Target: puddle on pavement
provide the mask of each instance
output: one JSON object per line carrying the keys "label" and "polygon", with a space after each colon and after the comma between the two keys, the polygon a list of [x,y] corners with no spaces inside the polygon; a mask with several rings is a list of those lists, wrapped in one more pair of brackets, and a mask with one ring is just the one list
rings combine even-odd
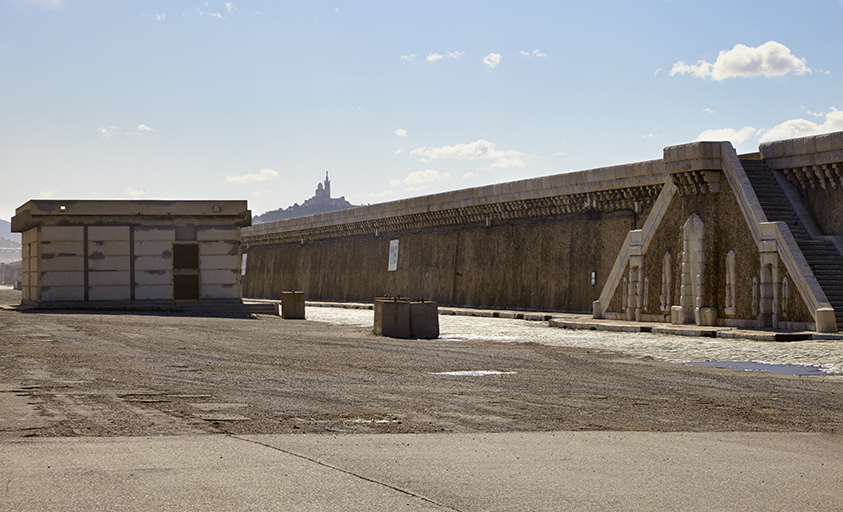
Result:
{"label": "puddle on pavement", "polygon": [[434,375],[455,376],[473,377],[476,376],[499,375],[509,375],[517,373],[515,372],[511,372],[491,370],[472,370],[468,371],[460,371],[438,372],[433,372]]}
{"label": "puddle on pavement", "polygon": [[814,375],[826,376],[831,375],[843,375],[840,373],[835,373],[820,365],[777,364],[773,363],[766,363],[751,361],[703,361],[699,362],[684,362],[683,364],[694,366],[702,366],[749,371],[757,371],[785,375],[807,376]]}

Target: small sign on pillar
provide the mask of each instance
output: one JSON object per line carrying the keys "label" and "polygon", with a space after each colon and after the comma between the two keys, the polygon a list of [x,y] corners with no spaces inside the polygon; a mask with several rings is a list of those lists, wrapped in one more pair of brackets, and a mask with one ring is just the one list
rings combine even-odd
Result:
{"label": "small sign on pillar", "polygon": [[397,271],[398,256],[398,252],[399,240],[395,239],[390,241],[389,252],[388,271]]}

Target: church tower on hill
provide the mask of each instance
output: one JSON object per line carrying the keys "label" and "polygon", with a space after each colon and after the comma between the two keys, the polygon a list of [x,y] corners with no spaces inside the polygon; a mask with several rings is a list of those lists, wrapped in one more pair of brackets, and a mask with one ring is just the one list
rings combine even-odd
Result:
{"label": "church tower on hill", "polygon": [[344,196],[337,198],[331,198],[331,182],[327,171],[326,170],[325,180],[317,185],[314,196],[304,201],[301,205],[295,204],[286,209],[283,208],[252,217],[253,223],[267,222],[308,215],[312,215],[322,213],[354,207],[355,206],[346,201]]}
{"label": "church tower on hill", "polygon": [[326,171],[326,175],[324,183],[319,183],[315,192],[315,196],[314,197],[318,198],[331,199],[331,189],[330,180],[328,176],[328,171]]}

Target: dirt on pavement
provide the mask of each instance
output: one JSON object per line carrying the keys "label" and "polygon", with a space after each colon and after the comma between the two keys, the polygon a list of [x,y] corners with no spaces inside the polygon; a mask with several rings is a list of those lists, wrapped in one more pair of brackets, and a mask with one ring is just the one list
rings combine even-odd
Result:
{"label": "dirt on pavement", "polygon": [[[194,433],[479,432],[577,430],[843,432],[843,380],[839,377],[790,376],[686,366],[602,351],[476,340],[400,340],[374,336],[368,329],[267,316],[245,319],[142,314],[39,313],[0,310],[0,437],[49,436],[139,436]],[[441,375],[463,369],[501,372],[481,376]],[[20,293],[1,290],[0,304],[12,302]]]}

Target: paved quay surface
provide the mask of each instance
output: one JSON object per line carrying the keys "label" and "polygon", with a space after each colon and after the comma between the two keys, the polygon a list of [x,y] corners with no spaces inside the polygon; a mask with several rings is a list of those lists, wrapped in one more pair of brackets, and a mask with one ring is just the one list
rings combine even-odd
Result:
{"label": "paved quay surface", "polygon": [[[574,330],[588,330],[612,332],[638,333],[642,332],[695,337],[728,338],[738,338],[757,341],[787,341],[820,340],[843,341],[843,333],[817,333],[813,331],[758,330],[721,326],[676,325],[656,322],[641,322],[605,319],[596,319],[590,314],[504,310],[471,308],[439,307],[440,315],[466,316],[470,317],[511,319],[541,322],[547,322],[549,326]],[[311,301],[306,303],[310,307],[323,307],[356,310],[372,310],[374,305],[366,303],[333,302],[323,301]],[[255,302],[279,302],[272,300],[249,299]]]}
{"label": "paved quay surface", "polygon": [[[371,335],[370,311],[310,308],[305,322],[261,315],[255,320],[163,315],[0,312],[0,510],[529,510],[843,510],[843,377],[829,374],[798,376],[692,367],[668,361],[757,354],[813,363],[834,360],[843,350],[839,342],[815,340],[782,343],[550,328],[546,321],[450,315],[441,317],[442,338],[428,341],[387,339]],[[0,302],[15,295],[0,289]]]}
{"label": "paved quay surface", "polygon": [[[702,327],[691,325],[674,326],[669,324],[598,319],[582,314],[490,310],[459,308],[440,308],[440,338],[456,340],[482,339],[508,343],[537,343],[541,345],[615,351],[628,355],[679,363],[689,362],[748,361],[781,366],[767,369],[786,372],[803,368],[809,372],[843,375],[843,335],[767,330],[749,330],[726,327]],[[372,304],[312,302],[307,318],[333,324],[365,327],[373,324]]]}
{"label": "paved quay surface", "polygon": [[842,509],[843,444],[839,436],[802,434],[555,432],[489,434],[279,435],[231,436],[217,435],[134,438],[55,438],[23,440],[0,443],[4,489],[0,509],[34,511],[122,510],[126,511],[241,510],[347,511],[352,510],[458,511],[661,510],[706,511],[838,511]]}

